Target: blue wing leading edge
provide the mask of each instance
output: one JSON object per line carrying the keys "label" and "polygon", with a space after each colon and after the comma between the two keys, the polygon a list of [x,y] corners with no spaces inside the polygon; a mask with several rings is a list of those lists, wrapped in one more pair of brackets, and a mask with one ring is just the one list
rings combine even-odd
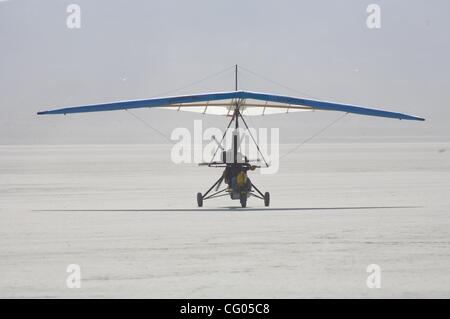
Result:
{"label": "blue wing leading edge", "polygon": [[293,107],[301,107],[313,110],[337,111],[362,115],[408,120],[424,121],[426,119],[410,115],[383,110],[343,104],[299,98],[295,97],[245,91],[234,91],[230,92],[225,92],[201,94],[178,96],[140,100],[125,101],[92,105],[69,107],[45,111],[38,112],[37,115],[66,114],[107,111],[122,110],[140,108],[146,108],[172,106],[187,103],[207,102],[225,100],[244,100],[248,99],[260,101],[286,104]]}

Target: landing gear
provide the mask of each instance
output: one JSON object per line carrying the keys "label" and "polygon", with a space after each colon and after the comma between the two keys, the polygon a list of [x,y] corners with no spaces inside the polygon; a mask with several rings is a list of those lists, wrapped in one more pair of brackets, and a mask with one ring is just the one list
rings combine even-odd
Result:
{"label": "landing gear", "polygon": [[201,192],[197,193],[197,201],[198,207],[202,207],[203,205],[203,197],[201,193],[199,193]]}
{"label": "landing gear", "polygon": [[[248,179],[243,180],[246,187],[234,185],[233,178],[237,178],[240,173],[246,174],[247,171],[262,167],[258,165],[252,165],[246,157],[238,151],[239,147],[239,119],[241,119],[249,133],[266,167],[270,167],[265,159],[243,116],[240,111],[240,107],[243,99],[236,99],[233,115],[220,141],[216,141],[218,146],[212,157],[212,160],[208,163],[200,163],[200,165],[206,165],[209,167],[218,167],[226,169],[221,177],[204,193],[197,193],[197,199],[198,207],[202,207],[204,200],[225,196],[230,196],[232,200],[239,200],[243,209],[247,206],[247,201],[249,197],[255,197],[263,200],[266,207],[269,206],[270,199],[268,191],[264,194]],[[225,137],[233,122],[235,122],[235,129],[233,132],[233,144],[232,149],[227,151],[222,145]],[[213,161],[220,148],[222,151],[222,161]],[[229,186],[219,190],[224,180]]]}
{"label": "landing gear", "polygon": [[270,194],[269,192],[265,192],[264,197],[264,203],[265,207],[268,207],[270,203]]}

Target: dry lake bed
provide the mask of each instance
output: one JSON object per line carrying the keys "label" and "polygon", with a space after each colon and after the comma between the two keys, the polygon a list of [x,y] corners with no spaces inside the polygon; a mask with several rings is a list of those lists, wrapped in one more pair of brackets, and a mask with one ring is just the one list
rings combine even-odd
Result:
{"label": "dry lake bed", "polygon": [[[260,189],[271,193],[271,207],[265,208],[262,201],[250,198],[247,209],[238,208],[239,202],[224,198],[206,201],[203,208],[197,208],[195,195],[213,183],[222,171],[190,164],[175,165],[170,160],[170,147],[161,145],[0,146],[0,297],[46,297],[229,298],[298,298],[309,297],[368,298],[425,297],[450,298],[450,143],[373,143],[367,144],[349,143],[345,144],[309,144],[281,160],[279,173],[272,175],[251,174],[252,180]],[[67,288],[67,267],[72,264],[80,265],[81,288]],[[367,267],[373,263],[379,266],[380,288],[369,288]]]}

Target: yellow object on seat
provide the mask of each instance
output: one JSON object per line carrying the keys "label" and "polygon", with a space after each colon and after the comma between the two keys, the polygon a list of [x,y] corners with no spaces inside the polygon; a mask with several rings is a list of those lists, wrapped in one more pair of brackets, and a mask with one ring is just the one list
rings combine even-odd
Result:
{"label": "yellow object on seat", "polygon": [[247,176],[246,172],[242,171],[237,175],[237,186],[240,188],[246,187],[245,186],[247,182]]}

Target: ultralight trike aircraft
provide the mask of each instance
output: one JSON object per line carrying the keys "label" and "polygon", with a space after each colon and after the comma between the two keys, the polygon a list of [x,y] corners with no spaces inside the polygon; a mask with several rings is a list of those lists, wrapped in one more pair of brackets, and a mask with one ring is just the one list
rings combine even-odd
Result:
{"label": "ultralight trike aircraft", "polygon": [[[179,111],[190,111],[205,114],[210,114],[226,116],[231,118],[211,162],[200,164],[210,167],[219,167],[224,168],[223,175],[203,194],[197,193],[197,205],[202,208],[204,200],[224,196],[229,196],[235,200],[240,200],[241,206],[246,207],[248,197],[252,196],[263,200],[266,207],[270,204],[270,196],[268,192],[262,193],[250,180],[247,176],[247,171],[255,169],[262,166],[252,164],[247,157],[239,152],[239,135],[238,131],[240,120],[249,132],[249,128],[243,116],[253,116],[316,110],[337,111],[362,115],[406,120],[425,121],[422,118],[395,112],[344,104],[287,96],[238,90],[237,83],[238,68],[236,64],[235,69],[235,91],[165,97],[90,105],[71,107],[38,112],[39,115],[82,113],[159,107]],[[233,144],[230,150],[225,151],[222,144],[227,133],[234,122],[233,139]],[[251,136],[266,166],[270,165],[265,160],[255,139]],[[221,160],[214,161],[215,155],[220,148],[222,153]],[[224,189],[219,190],[223,180],[228,185]]]}

